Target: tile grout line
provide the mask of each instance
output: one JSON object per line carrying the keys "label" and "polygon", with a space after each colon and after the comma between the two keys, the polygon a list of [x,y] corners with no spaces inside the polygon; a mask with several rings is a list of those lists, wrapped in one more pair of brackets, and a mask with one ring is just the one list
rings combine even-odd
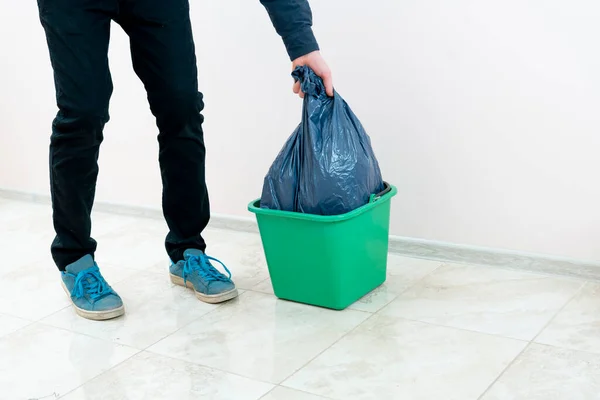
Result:
{"label": "tile grout line", "polygon": [[332,398],[319,395],[309,392],[303,390],[295,389],[287,387],[280,385],[275,385],[273,389],[272,389],[264,395],[259,398],[258,400],[262,400],[264,399],[278,388],[287,389],[295,391],[312,396],[315,396],[320,398],[324,400],[336,400]]}
{"label": "tile grout line", "polygon": [[[295,388],[288,387],[283,385],[284,383],[319,357],[328,350],[330,349],[343,339],[349,335],[360,327],[376,315],[376,313],[367,313],[370,314],[366,319],[350,330],[341,336],[330,345],[326,348],[321,351],[300,367],[298,368],[282,380],[278,385],[296,390]],[[356,312],[358,310],[351,310]]]}
{"label": "tile grout line", "polygon": [[190,364],[222,373],[234,376],[248,380],[274,386],[272,390],[279,385],[275,383],[266,381],[259,379],[253,378],[234,372],[229,371],[219,368],[179,358],[169,355],[157,353],[147,349],[145,349],[140,352],[145,352],[152,355],[165,358],[176,361],[185,363]]}
{"label": "tile grout line", "polygon": [[[403,290],[396,298],[376,312],[367,312],[359,310],[350,310],[354,312],[360,312],[370,315],[365,320],[333,342],[332,344],[320,352],[284,379],[278,384],[259,380],[242,375],[198,363],[192,362],[192,364],[199,365],[203,367],[259,382],[274,385],[274,389],[279,386],[296,390],[281,384],[290,378],[340,341],[353,332],[383,310],[397,298],[410,289],[435,272],[439,268],[445,264],[440,262],[440,265],[417,281],[412,285]],[[214,307],[216,308],[182,326],[175,331],[142,349],[131,346],[119,344],[108,340],[77,332],[64,328],[55,327],[41,322],[41,320],[49,316],[44,317],[39,320],[31,323],[38,322],[43,325],[65,330],[72,333],[84,335],[94,339],[106,341],[115,344],[130,347],[138,351],[134,355],[83,383],[76,388],[66,393],[65,396],[70,393],[78,389],[82,386],[96,379],[100,376],[110,371],[136,355],[145,352],[185,362],[190,361],[152,352],[147,349],[175,334],[180,330],[193,323],[216,311],[222,307]],[[478,334],[513,340],[524,341],[521,339],[517,339],[495,334],[442,325],[400,317],[395,318],[427,325],[452,329]],[[556,314],[558,314],[579,292],[585,286],[583,283],[578,290]],[[252,292],[275,297],[274,295],[255,291],[247,288],[246,292]],[[528,347],[526,347],[515,359]],[[57,312],[64,310],[63,308]],[[309,392],[305,393],[314,394]]]}
{"label": "tile grout line", "polygon": [[[362,312],[371,315],[354,328],[344,334],[330,345],[285,378],[276,386],[297,390],[297,389],[282,385],[283,383],[305,367],[344,338],[352,333],[368,321],[373,317],[379,314],[399,297],[406,292],[423,281],[442,267],[455,264],[440,262],[436,268],[429,272],[409,286],[403,290],[388,303],[378,310],[374,312],[352,309],[347,309],[354,312]],[[460,331],[475,334],[527,343],[524,349],[515,357],[514,361],[520,356],[535,338],[530,341],[524,339],[498,334],[457,327],[402,317],[392,317],[394,318],[411,322]],[[553,316],[548,323],[540,330],[540,334],[554,318],[560,312],[577,296],[588,281],[582,283],[572,296],[565,303]],[[273,294],[268,294],[250,289],[246,291],[273,296]],[[268,278],[260,282],[261,283],[269,279]],[[580,281],[580,279],[573,279],[576,281]],[[304,392],[310,394],[316,394],[308,392]],[[515,270],[508,269],[510,272]]]}
{"label": "tile grout line", "polygon": [[[438,261],[439,265],[436,268],[419,279],[398,294],[393,299],[378,310],[373,312],[369,312],[370,316],[353,328],[344,334],[333,343],[310,360],[304,365],[283,380],[282,382],[286,381],[328,350],[368,321],[375,315],[379,314],[403,294],[420,283],[440,268],[446,265],[465,265],[479,267],[487,267],[509,271],[515,271],[527,273],[534,275],[566,279],[576,281],[583,281],[580,286],[573,295],[550,319],[533,338],[527,344],[524,348],[509,364],[490,385],[479,398],[480,399],[486,395],[489,391],[514,364],[521,356],[535,341],[566,307],[570,304],[589,282],[582,278],[551,274],[535,271],[529,271],[507,267],[467,264],[461,264],[454,262],[448,262]],[[66,393],[65,396],[84,385],[115,368],[135,356],[147,350],[150,354],[158,354],[148,351],[149,348],[175,334],[187,326],[203,318],[207,315],[221,308],[216,306],[215,308],[184,325],[160,339],[126,359],[82,384],[76,388]],[[475,331],[421,321],[402,318],[411,321],[454,329],[506,338],[505,336]],[[42,320],[71,306],[67,306],[55,312],[34,321],[21,328],[17,329],[14,333],[37,323],[45,325]],[[263,293],[252,289],[270,278],[267,278],[246,290],[250,292]],[[278,387],[287,387],[277,384],[266,395],[274,390]],[[204,367],[218,371],[219,369],[207,366]],[[221,370],[223,372],[229,374],[238,375],[230,372]],[[102,340],[103,339],[88,335],[93,338]],[[259,381],[252,378],[244,377],[247,379]],[[80,333],[64,329],[70,332],[80,334]],[[509,338],[508,339],[518,340],[520,339]],[[352,310],[356,312],[362,310]],[[176,359],[180,361],[187,361],[183,360]],[[237,376],[243,377],[242,375]]]}
{"label": "tile grout line", "polygon": [[[25,325],[15,330],[4,335],[0,336],[0,341],[5,339],[29,327],[39,322],[37,321],[29,321],[28,319],[28,323]],[[10,317],[12,317],[12,315],[3,314]]]}
{"label": "tile grout line", "polygon": [[[213,312],[221,308],[221,304],[213,309],[186,324],[183,325],[173,332],[157,340],[144,348],[139,348],[132,346],[113,342],[112,340],[108,340],[103,338],[99,338],[91,335],[70,330],[66,328],[57,327],[40,321],[42,319],[33,323],[39,323],[45,326],[62,330],[79,335],[87,336],[88,337],[110,343],[114,345],[128,347],[138,351],[133,355],[91,378],[64,394],[58,397],[61,398],[70,394],[85,385],[95,380],[119,366],[132,358],[142,353],[146,352],[155,355],[170,358],[178,361],[189,362],[149,351],[148,349],[187,326]],[[211,368],[221,372],[228,373],[230,372],[215,369],[211,367],[195,363],[190,363],[208,368]],[[58,311],[43,318],[43,319],[55,314],[60,311]],[[244,376],[238,375],[238,376],[242,377]],[[244,378],[248,379],[250,378],[244,377]],[[244,294],[243,292],[240,297]],[[61,312],[64,308],[60,310]]]}
{"label": "tile grout line", "polygon": [[[94,339],[110,343],[114,345],[127,347],[141,351],[148,351],[146,350],[191,324],[220,309],[223,304],[221,304],[213,308],[213,309],[183,325],[174,331],[143,348],[139,348],[128,344],[118,343],[108,339],[99,337],[86,333],[73,330],[63,327],[53,325],[43,321],[44,320],[65,310],[72,307],[72,305],[68,305],[47,315],[36,320],[28,320],[30,323],[2,337],[1,339],[34,324],[40,324],[46,327],[53,328],[69,332],[78,335],[82,335]],[[240,297],[250,290],[241,289],[245,291],[239,295]],[[11,316],[22,319],[25,319],[11,315],[5,314],[3,315]],[[179,286],[174,285],[175,288]]]}
{"label": "tile grout line", "polygon": [[570,305],[575,299],[575,298],[579,296],[587,285],[588,285],[589,281],[584,282],[556,313],[552,316],[549,320],[531,340],[530,342],[537,344],[536,339],[547,329],[560,313]]}
{"label": "tile grout line", "polygon": [[[21,316],[19,316],[9,313],[2,311],[1,313],[0,311],[0,316],[2,316],[12,318],[22,320],[31,323],[33,323],[37,321],[36,319],[32,319]],[[22,328],[17,328],[20,329]]]}
{"label": "tile grout line", "polygon": [[67,308],[72,307],[69,305],[59,310],[32,322],[24,327],[10,334],[11,335],[23,329],[31,326],[37,324],[50,328],[64,331],[72,334],[84,336],[89,338],[106,342],[119,346],[127,347],[137,351],[134,354],[111,367],[95,376],[82,383],[75,388],[66,392],[65,394],[58,394],[57,399],[59,399],[65,396],[78,389],[85,384],[93,380],[116,367],[127,361],[135,356],[141,352],[140,350],[132,346],[125,345],[106,340],[92,336],[88,334],[73,331],[66,328],[59,327],[55,326],[42,322],[42,320],[51,316]]}
{"label": "tile grout line", "polygon": [[508,364],[498,375],[483,392],[476,400],[483,400],[484,397],[493,387],[501,378],[516,362],[525,352],[530,346],[532,342],[528,342],[524,347]]}
{"label": "tile grout line", "polygon": [[499,334],[480,331],[452,326],[439,324],[425,321],[396,316],[388,316],[386,317],[391,318],[410,322],[422,324],[434,327],[449,329],[463,332],[482,335],[495,338],[504,339],[521,342],[522,343],[529,343],[529,340],[506,336]]}
{"label": "tile grout line", "polygon": [[505,374],[516,362],[531,346],[533,344],[537,344],[535,341],[548,327],[563,310],[582,292],[584,287],[590,282],[586,280],[565,303],[548,321],[539,331],[528,343],[520,353],[507,365],[494,380],[478,398],[477,400],[483,400],[484,396],[490,392],[493,387]]}
{"label": "tile grout line", "polygon": [[280,385],[274,384],[274,383],[248,377],[243,375],[207,365],[178,358],[168,355],[156,353],[148,349],[157,343],[165,339],[165,337],[141,350],[136,348],[137,352],[121,362],[95,376],[73,389],[58,398],[61,398],[70,394],[85,385],[97,379],[138,355],[145,353],[155,356],[165,358],[179,362],[185,363],[204,368],[214,371],[238,377],[251,381],[273,386],[265,395],[269,393]]}
{"label": "tile grout line", "polygon": [[[542,277],[560,279],[576,282],[583,282],[583,283],[593,280],[589,278],[572,275],[533,270],[523,269],[525,268],[512,267],[508,265],[502,265],[478,264],[456,261],[442,261],[444,266],[476,267],[478,268],[495,269],[511,272],[517,272],[525,274],[536,275]],[[428,260],[432,262],[437,260]],[[411,258],[410,256],[406,256],[404,257]]]}
{"label": "tile grout line", "polygon": [[[34,320],[30,320],[25,318],[14,316],[15,317],[27,320],[32,322],[26,326],[29,326],[36,323],[39,323],[45,326],[50,327],[62,329],[72,332],[72,333],[86,335],[86,334],[65,328],[61,328],[44,322],[44,320],[53,316],[69,308],[73,307],[72,303],[65,306],[39,318]],[[133,274],[115,282],[115,284],[118,284],[133,277]],[[160,274],[156,272],[151,271],[147,272],[158,276]],[[88,336],[93,338],[102,340],[107,341],[107,340],[89,335]],[[123,344],[108,341],[115,344],[121,345]],[[129,269],[133,272],[139,272],[139,271]],[[18,330],[25,328],[24,326]],[[4,315],[13,316],[8,314]],[[127,347],[133,347],[132,345]]]}
{"label": "tile grout line", "polygon": [[[402,317],[394,317],[402,320],[455,330],[499,338],[512,340],[527,343],[523,349],[509,364],[488,387],[478,399],[480,400],[499,379],[525,351],[533,341],[553,320],[579,293],[588,281],[584,281],[576,291],[542,328],[534,338],[529,341],[492,333],[478,331],[461,328],[422,321],[410,319]],[[290,388],[282,384],[288,380],[305,367],[344,338],[349,335],[376,315],[382,315],[381,312],[406,292],[423,281],[439,269],[445,266],[456,264],[449,262],[440,262],[440,265],[419,279],[402,291],[388,303],[376,312],[372,312],[370,317],[345,334],[328,347],[314,357],[283,380],[278,386]],[[509,268],[505,270],[516,271]],[[534,272],[530,274],[536,275]],[[581,279],[573,279],[579,281]],[[545,274],[538,274],[543,276]]]}
{"label": "tile grout line", "polygon": [[143,352],[143,350],[139,350],[129,357],[116,364],[104,371],[103,371],[82,383],[76,387],[71,390],[67,391],[66,393],[61,395],[59,393],[58,400],[74,392],[85,385],[97,379],[107,373],[135,357]]}
{"label": "tile grout line", "polygon": [[42,320],[51,316],[71,306],[68,305],[41,317],[36,319],[23,318],[22,316],[18,316],[11,314],[4,313],[0,313],[6,316],[21,319],[29,322],[28,323],[12,332],[0,337],[0,341],[1,340],[25,329],[35,324],[41,324],[45,326],[50,326],[42,322]]}
{"label": "tile grout line", "polygon": [[[132,346],[115,342],[84,333],[56,326],[44,322],[42,321],[69,308],[73,306],[70,304],[32,321],[31,320],[10,314],[5,315],[26,320],[30,323],[6,335],[7,336],[36,323],[49,327],[61,329],[77,334],[85,335],[91,338],[102,340],[111,343],[125,346],[144,351],[153,346],[191,324],[203,318],[207,315],[221,308],[220,305],[195,319],[183,325],[163,338],[142,349]],[[339,340],[364,323],[372,316],[380,312],[405,292],[409,290],[428,277],[446,264],[439,261],[439,265],[399,293],[389,302],[376,311],[367,311],[348,308],[350,311],[363,313],[371,315],[366,320],[342,336]],[[279,300],[274,294],[254,290],[255,287],[271,278],[265,278],[250,288],[246,289],[239,289],[245,292],[240,294],[240,298],[246,292],[251,292],[265,295],[272,296]],[[116,282],[121,283],[132,278],[132,276],[128,276]],[[129,268],[133,272],[140,272],[141,270]],[[154,275],[161,275],[162,273],[150,271]],[[469,332],[482,333],[479,332],[462,329]],[[416,320],[410,320],[416,322],[423,322]],[[442,326],[444,325],[431,324],[431,325]],[[332,343],[326,350],[333,345]],[[176,285],[171,286],[176,288]],[[403,318],[409,321],[410,319]],[[109,263],[113,267],[114,265]]]}
{"label": "tile grout line", "polygon": [[334,346],[340,341],[349,335],[372,318],[388,306],[400,296],[407,291],[430,275],[438,269],[443,266],[443,262],[439,262],[439,265],[434,269],[410,285],[395,296],[392,300],[375,312],[371,312],[351,309],[348,310],[362,312],[370,314],[371,315],[355,327],[344,334],[336,340],[329,346],[320,352],[303,365],[297,369],[281,381],[277,386],[287,387],[282,385],[286,381],[288,380],[301,370],[305,368],[309,364],[325,352],[330,349]]}
{"label": "tile grout line", "polygon": [[309,364],[325,352],[330,349],[343,339],[349,335],[379,313],[393,302],[404,293],[409,290],[416,285],[429,276],[444,265],[444,262],[437,262],[440,264],[438,266],[410,285],[403,290],[399,293],[389,302],[383,306],[378,310],[373,312],[351,309],[348,310],[355,311],[364,312],[371,315],[355,327],[347,332],[335,341],[329,346],[320,352],[303,365],[282,380],[278,386],[287,387],[282,384],[288,380],[301,370],[305,368]]}
{"label": "tile grout line", "polygon": [[[212,310],[193,320],[188,323],[183,325],[175,331],[159,339],[142,349],[136,347],[115,343],[112,341],[73,331],[64,328],[60,328],[72,333],[84,335],[95,339],[100,340],[121,346],[124,346],[132,348],[138,351],[128,358],[84,382],[75,388],[58,397],[61,398],[66,396],[77,390],[83,386],[97,379],[103,375],[111,371],[127,361],[140,354],[146,352],[151,354],[168,358],[179,361],[188,362],[188,361],[155,353],[148,350],[151,347],[164,340],[190,324],[221,308],[221,304]],[[207,368],[212,368],[202,364],[190,363]],[[44,325],[56,328],[56,327],[39,322]],[[222,372],[229,373],[226,371],[221,371],[213,368],[215,370]],[[243,378],[250,379],[245,377]]]}
{"label": "tile grout line", "polygon": [[[254,285],[253,285],[251,289],[247,289],[250,291],[262,293],[263,293],[265,292],[261,292],[254,290],[254,288],[266,282],[271,279],[270,275],[269,273],[269,277],[262,280]],[[265,265],[264,267],[267,269],[269,268]],[[262,263],[261,262],[261,267],[263,267]],[[272,294],[270,293],[264,293],[266,294]]]}
{"label": "tile grout line", "polygon": [[[86,336],[98,340],[103,340],[113,344],[129,347],[138,351],[130,357],[95,376],[63,395],[59,396],[59,398],[66,396],[74,391],[116,368],[120,365],[134,357],[144,352],[168,358],[182,362],[186,362],[206,368],[258,382],[269,384],[274,386],[271,390],[261,397],[262,398],[266,396],[278,387],[299,390],[294,388],[282,385],[283,383],[339,342],[347,336],[351,334],[388,306],[391,302],[376,312],[367,312],[359,310],[350,310],[354,312],[360,312],[370,315],[365,320],[347,332],[300,367],[285,378],[278,384],[273,383],[260,380],[210,366],[157,353],[147,350],[151,347],[173,335],[187,326],[203,318],[207,315],[218,310],[221,307],[217,307],[179,328],[175,331],[142,349],[131,346],[116,343],[89,335],[69,330],[65,328],[55,327],[44,323],[39,320],[31,323],[39,323],[50,327],[64,330],[69,332]],[[428,325],[495,337],[513,340],[524,341],[520,339],[517,339],[495,334],[442,325],[399,317],[395,317],[404,320]],[[417,281],[412,285],[403,290],[398,296],[407,291],[445,264],[441,263],[440,265]],[[578,290],[556,314],[558,314],[579,292],[585,285],[583,284]],[[508,369],[514,362],[528,347],[530,343],[528,343],[526,347],[519,353],[506,369]],[[256,293],[277,297],[273,295],[260,292]],[[320,396],[314,393],[301,391],[305,393]],[[495,383],[504,372],[504,370],[494,382]],[[247,292],[255,292],[248,288]]]}
{"label": "tile grout line", "polygon": [[490,270],[497,270],[505,272],[519,273],[523,275],[530,275],[526,278],[515,278],[499,280],[493,280],[500,282],[509,282],[533,280],[542,278],[562,280],[575,283],[582,285],[590,281],[585,278],[557,274],[553,274],[542,272],[538,272],[508,267],[510,266],[492,266],[484,264],[472,264],[449,262],[444,262],[442,266],[443,267],[472,268]]}
{"label": "tile grout line", "polygon": [[258,399],[258,400],[262,400],[266,398],[266,396],[270,395],[277,387],[280,387],[277,385],[275,386],[266,393],[259,398]]}
{"label": "tile grout line", "polygon": [[[284,387],[279,383],[275,383],[254,378],[237,373],[211,366],[178,358],[172,356],[154,352],[148,349],[153,346],[173,335],[180,330],[184,328],[192,323],[217,310],[217,308],[189,323],[183,326],[176,331],[160,339],[143,350],[149,353],[159,356],[166,357],[171,359],[189,363],[218,371],[251,380],[272,385],[276,387],[280,386]],[[357,310],[351,310],[352,312],[370,315],[360,324],[335,341],[336,343],[353,330],[357,328],[373,316],[374,314],[369,312]],[[272,294],[257,292],[250,290],[245,290],[240,296],[250,292],[265,296],[275,297],[276,301],[282,301]],[[311,360],[287,377],[282,380],[282,382],[284,381],[301,369],[305,367],[312,359]],[[333,344],[328,347],[317,355],[317,356],[330,348]]]}
{"label": "tile grout line", "polygon": [[[147,351],[151,347],[157,344],[171,336],[175,334],[181,330],[195,322],[200,320],[210,314],[219,310],[228,304],[228,302],[218,304],[218,305],[211,310],[195,319],[183,325],[176,330],[170,333],[164,337],[156,341],[150,345],[146,347],[143,351]],[[237,299],[234,301],[238,301],[247,291],[242,292],[244,293],[239,294]],[[157,354],[156,352],[151,354]]]}
{"label": "tile grout line", "polygon": [[[379,310],[372,313],[377,314],[383,310],[388,307],[395,301],[408,291],[416,286],[432,275],[432,274],[446,265],[443,262],[433,261],[439,264],[432,270],[420,278],[416,280],[398,293],[398,294],[393,297],[391,301],[382,306]],[[387,282],[387,277],[386,280]]]}
{"label": "tile grout line", "polygon": [[[401,319],[407,321],[426,324],[432,326],[440,327],[458,330],[466,332],[479,334],[523,342],[531,342],[536,339],[539,335],[554,319],[583,289],[589,282],[586,280],[581,283],[582,279],[567,279],[568,280],[577,281],[580,285],[573,295],[567,299],[566,303],[562,306],[553,314],[548,323],[546,323],[536,335],[530,340],[513,337],[501,334],[485,332],[481,331],[436,323],[398,316],[391,316],[394,318]],[[448,262],[442,262],[440,266],[436,268],[397,295],[395,298],[373,314],[380,314],[384,309],[389,307],[392,303],[412,288],[420,283],[435,272],[441,267],[448,266],[457,265],[456,263]],[[462,266],[478,267],[477,265],[463,264],[459,264]],[[499,269],[505,269],[492,266],[488,268]],[[514,270],[508,269],[508,271],[516,271]],[[531,272],[525,271],[527,273],[532,274]],[[487,268],[489,266],[483,266]],[[545,274],[539,274],[543,276]]]}
{"label": "tile grout line", "polygon": [[[113,342],[112,340],[98,337],[85,333],[54,325],[42,321],[53,316],[63,311],[68,308],[72,307],[72,303],[60,309],[52,312],[32,322],[32,323],[39,323],[45,326],[65,330],[77,334],[86,336],[114,344],[133,348],[137,350],[143,351],[163,340],[182,329],[188,325],[219,309],[223,304],[216,305],[213,309],[185,324],[176,330],[170,333],[166,336],[154,342],[148,346],[142,349],[131,345]],[[129,276],[115,283],[119,284],[134,277],[133,276]],[[155,275],[163,275],[160,273],[151,271],[148,273]],[[170,289],[179,288],[178,285],[171,284]],[[245,291],[239,295],[241,296],[248,290],[240,289]]]}
{"label": "tile grout line", "polygon": [[[89,334],[75,331],[67,328],[51,325],[40,320],[33,323],[38,324],[43,326],[47,328],[55,329],[66,332],[76,335],[83,336],[92,339],[118,346],[129,348],[140,352],[140,349],[136,347],[130,345],[118,343],[113,342],[113,341],[93,336]],[[82,318],[84,317],[79,317]]]}

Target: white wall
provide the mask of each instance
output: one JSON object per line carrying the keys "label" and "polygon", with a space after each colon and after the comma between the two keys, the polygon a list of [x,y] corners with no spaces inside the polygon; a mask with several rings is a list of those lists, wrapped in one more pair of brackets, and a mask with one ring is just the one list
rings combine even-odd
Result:
{"label": "white wall", "polygon": [[[357,113],[371,135],[386,178],[401,189],[394,205],[393,234],[435,240],[568,256],[600,261],[600,186],[598,182],[600,138],[600,3],[592,0],[501,0],[381,0],[369,3],[357,0],[312,0],[317,35],[334,72],[336,86]],[[232,0],[226,5],[216,0],[192,0],[202,90],[206,96],[206,137],[209,148],[208,173],[214,212],[246,216],[245,204],[260,194],[263,176],[287,136],[299,121],[301,102],[291,95],[290,67],[283,48],[258,0]],[[47,150],[50,122],[55,112],[51,71],[34,1],[0,0],[0,53],[0,187],[47,193]],[[131,69],[125,35],[115,26],[110,55],[116,90],[112,102],[112,118],[102,150],[98,200],[157,207],[161,198],[157,160],[156,130],[141,86]]]}

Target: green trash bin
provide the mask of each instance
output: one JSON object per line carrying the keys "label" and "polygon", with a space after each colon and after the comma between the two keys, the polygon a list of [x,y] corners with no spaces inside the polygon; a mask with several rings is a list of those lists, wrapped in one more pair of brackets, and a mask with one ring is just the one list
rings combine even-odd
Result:
{"label": "green trash bin", "polygon": [[344,309],[383,283],[386,279],[391,199],[398,192],[395,187],[386,183],[386,190],[377,196],[372,196],[371,201],[366,205],[343,215],[323,216],[264,209],[260,209],[260,200],[253,201],[247,208],[256,216],[275,295],[282,299],[339,310]]}

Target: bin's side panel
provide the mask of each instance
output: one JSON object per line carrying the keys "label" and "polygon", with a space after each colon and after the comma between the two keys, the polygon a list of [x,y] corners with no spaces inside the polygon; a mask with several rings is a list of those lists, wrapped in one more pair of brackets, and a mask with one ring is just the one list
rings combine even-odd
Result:
{"label": "bin's side panel", "polygon": [[309,220],[297,219],[268,215],[257,215],[258,222],[266,258],[275,294],[279,298],[331,308],[339,297],[339,272],[334,266],[338,262],[334,247],[329,243],[328,234],[332,226],[338,224]]}
{"label": "bin's side panel", "polygon": [[385,282],[386,276],[389,236],[390,200],[383,202],[371,210],[341,224],[336,227],[336,238],[330,238],[330,242],[335,245],[335,276],[338,281],[339,290],[336,306],[331,308],[341,309],[345,308]]}

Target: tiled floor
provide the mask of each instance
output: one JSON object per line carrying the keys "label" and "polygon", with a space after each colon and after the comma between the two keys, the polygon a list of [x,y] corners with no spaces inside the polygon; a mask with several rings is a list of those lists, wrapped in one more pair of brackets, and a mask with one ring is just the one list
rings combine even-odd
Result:
{"label": "tiled floor", "polygon": [[98,259],[106,277],[125,299],[128,314],[123,318],[106,322],[91,322],[75,316],[59,284],[59,278],[47,252],[52,235],[49,206],[0,200],[0,239],[3,261],[0,267],[0,399],[97,399],[318,400],[329,399],[468,400],[556,400],[600,399],[600,284],[505,269],[464,266],[390,256],[388,283],[345,311],[337,312],[278,300],[273,296],[258,235],[214,230],[207,232],[212,252],[232,268],[242,293],[238,300],[217,307],[198,302],[190,292],[170,284],[166,273],[167,261],[161,248],[166,225],[159,221],[96,213],[94,231],[99,243]]}

